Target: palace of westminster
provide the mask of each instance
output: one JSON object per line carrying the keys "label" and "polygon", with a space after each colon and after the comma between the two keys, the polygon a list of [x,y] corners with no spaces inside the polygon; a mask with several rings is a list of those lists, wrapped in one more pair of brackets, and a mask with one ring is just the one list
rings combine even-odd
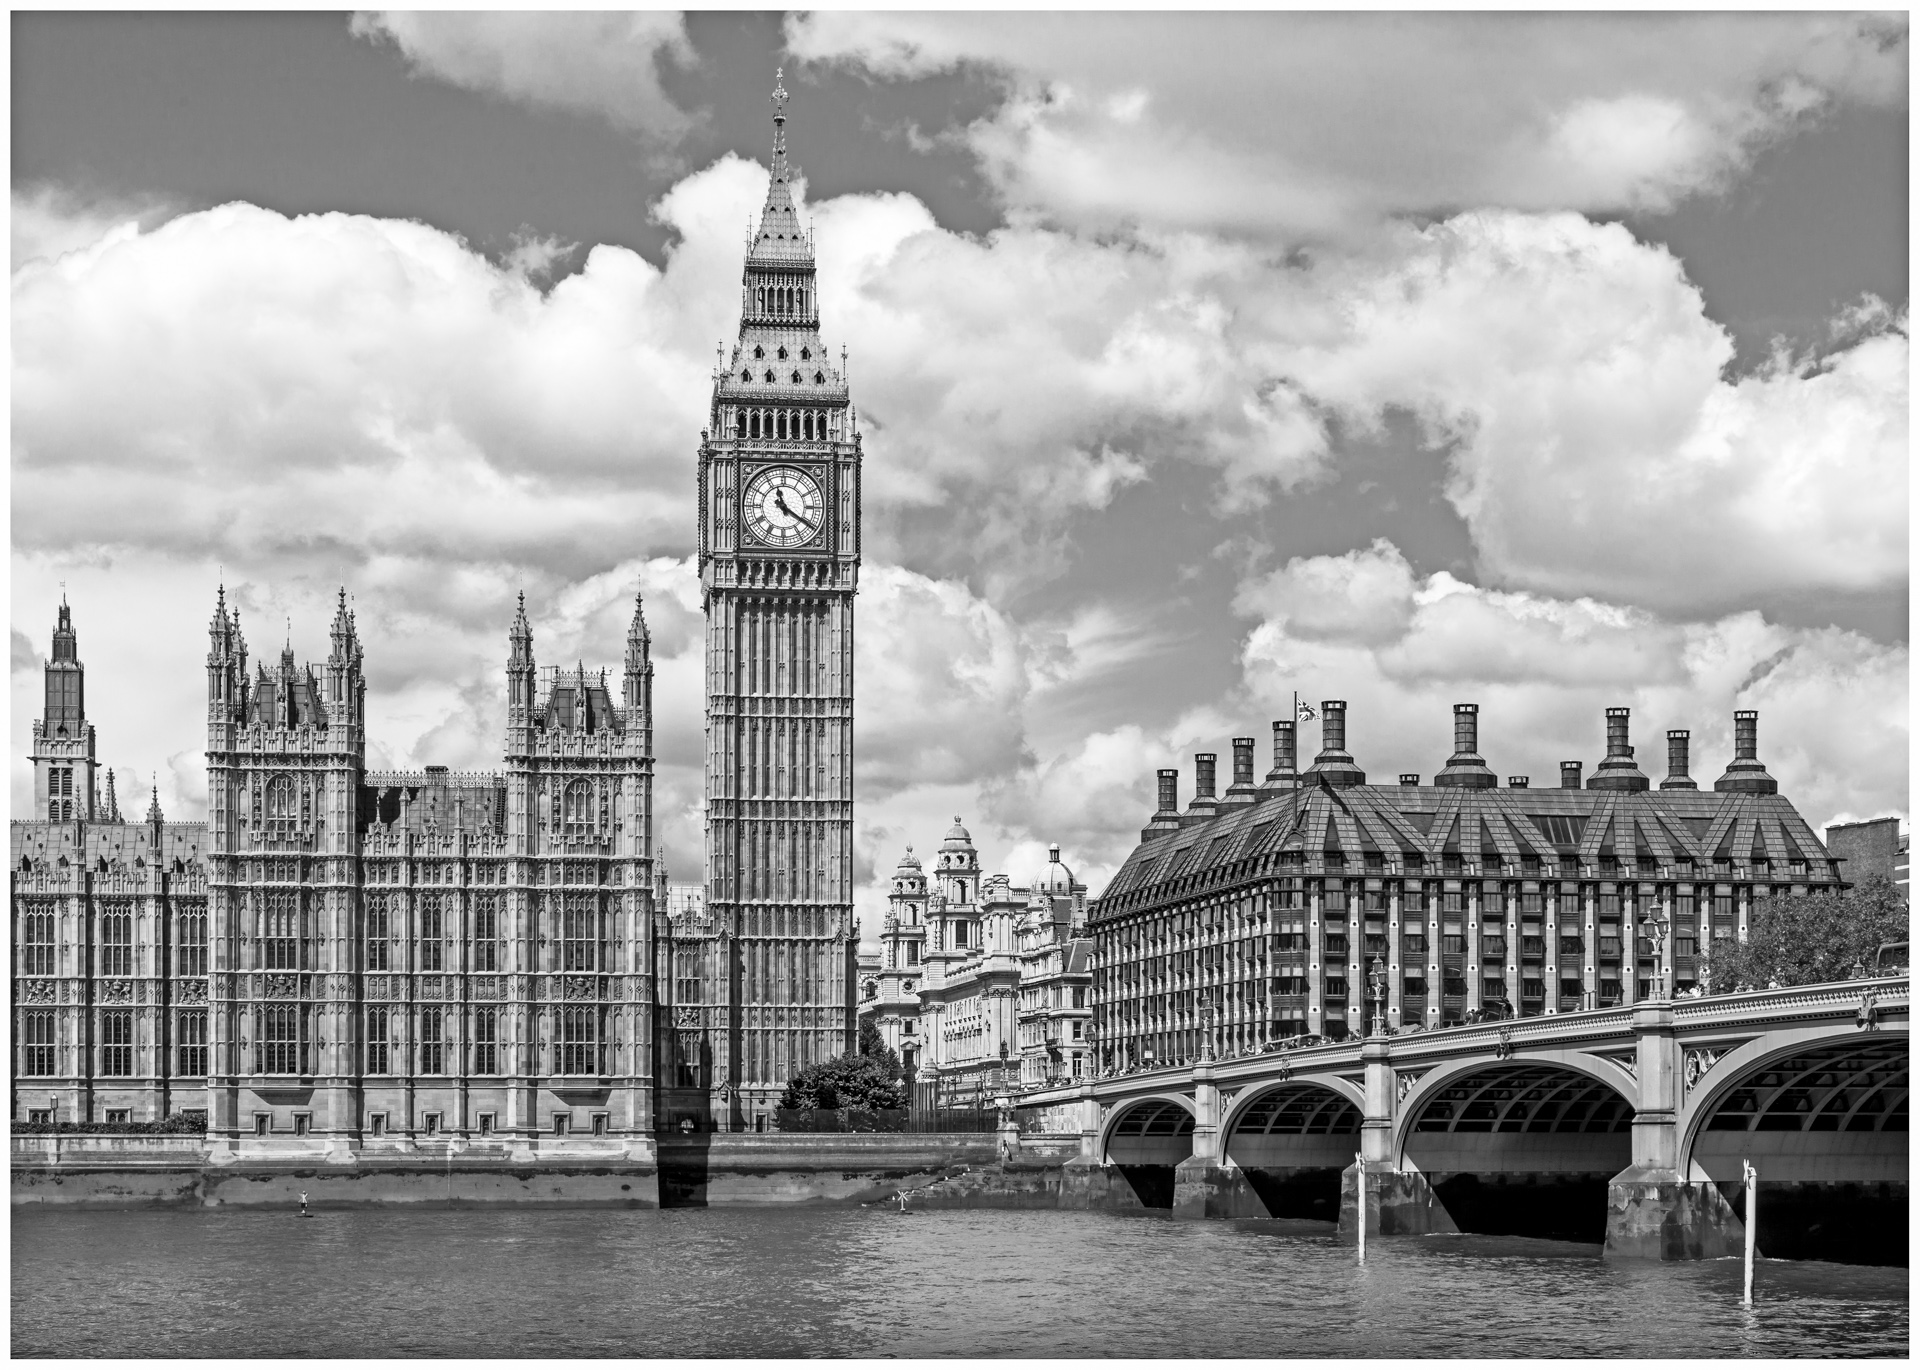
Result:
{"label": "palace of westminster", "polygon": [[875,957],[859,958],[853,892],[853,603],[860,561],[861,444],[846,382],[821,340],[813,239],[793,207],[778,87],[770,190],[746,252],[738,338],[715,383],[698,450],[699,564],[706,618],[706,865],[699,898],[671,899],[653,846],[653,672],[647,623],[637,601],[618,670],[538,668],[524,599],[507,632],[504,765],[489,773],[367,771],[363,647],[342,591],[324,662],[251,662],[237,611],[216,593],[206,676],[207,820],[168,822],[156,798],[131,822],[99,767],[70,607],[58,606],[42,717],[33,724],[34,813],[12,823],[13,1115],[19,1121],[128,1125],[200,1113],[215,1155],[286,1150],[347,1154],[428,1135],[499,1136],[529,1146],[770,1126],[783,1086],[802,1066],[853,1049],[858,1021],[870,1019],[913,1074],[919,1101],[947,1105],[1296,1036],[1357,1032],[1369,996],[1397,1030],[1455,1022],[1473,1012],[1552,1013],[1646,997],[1661,978],[1687,989],[1710,938],[1741,935],[1754,898],[1840,884],[1841,870],[1758,762],[1754,715],[1736,714],[1736,757],[1710,792],[1688,776],[1687,733],[1669,732],[1669,774],[1656,788],[1634,763],[1625,710],[1609,710],[1607,755],[1584,784],[1573,761],[1554,790],[1498,780],[1479,755],[1474,706],[1456,709],[1454,754],[1430,784],[1371,785],[1346,749],[1344,704],[1326,704],[1320,756],[1296,771],[1293,721],[1275,723],[1273,770],[1256,782],[1251,738],[1234,739],[1232,784],[1216,796],[1211,753],[1197,758],[1195,799],[1182,811],[1170,770],[1140,844],[1094,902],[1058,854],[1026,886],[985,874],[958,819],[927,870],[910,849],[893,874]]}

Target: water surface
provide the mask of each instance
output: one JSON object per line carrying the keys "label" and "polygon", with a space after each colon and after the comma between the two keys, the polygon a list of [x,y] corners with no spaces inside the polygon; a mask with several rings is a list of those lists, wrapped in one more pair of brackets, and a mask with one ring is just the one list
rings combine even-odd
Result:
{"label": "water surface", "polygon": [[1363,1267],[1323,1223],[1190,1222],[1140,1214],[731,1208],[700,1210],[331,1210],[305,1220],[282,1210],[13,1211],[12,1353],[27,1356],[1426,1356],[1906,1356],[1909,1341],[1906,1270],[1763,1261],[1755,1309],[1740,1307],[1738,1262],[1608,1266],[1596,1247],[1512,1238],[1448,1237],[1373,1240]]}

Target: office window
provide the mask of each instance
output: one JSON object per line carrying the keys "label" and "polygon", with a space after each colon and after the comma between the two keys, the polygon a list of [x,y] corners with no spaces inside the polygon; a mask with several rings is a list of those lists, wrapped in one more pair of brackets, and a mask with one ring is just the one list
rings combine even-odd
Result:
{"label": "office window", "polygon": [[55,915],[50,912],[28,912],[23,919],[23,926],[21,972],[27,975],[52,975],[56,973]]}
{"label": "office window", "polygon": [[475,1074],[490,1075],[498,1073],[498,1009],[487,1007],[474,1010],[473,1053],[473,1070]]}
{"label": "office window", "polygon": [[180,1011],[176,1021],[176,1074],[188,1077],[201,1077],[207,1074],[207,1016],[204,1010]]}
{"label": "office window", "polygon": [[365,1069],[368,1074],[384,1075],[389,1073],[390,1057],[389,1032],[389,1009],[382,1007],[371,1007],[366,1010]]}
{"label": "office window", "polygon": [[110,1010],[101,1013],[100,1070],[103,1076],[125,1077],[133,1075],[133,1024],[131,1011]]}
{"label": "office window", "polygon": [[273,1005],[257,1010],[255,1048],[255,1071],[264,1074],[297,1074],[301,1071],[299,1021],[299,1009],[289,1005]]}
{"label": "office window", "polygon": [[175,960],[177,973],[182,976],[198,977],[207,974],[207,916],[204,904],[193,903],[182,906],[175,919]]}
{"label": "office window", "polygon": [[119,906],[114,906],[100,918],[101,944],[100,948],[99,973],[104,976],[127,976],[133,974],[133,920],[131,912]]}
{"label": "office window", "polygon": [[28,1011],[22,1015],[22,1074],[26,1076],[53,1076],[56,1072],[56,1014],[52,1012]]}
{"label": "office window", "polygon": [[444,1024],[443,1011],[437,1008],[425,1008],[420,1011],[419,1026],[419,1073],[432,1075],[445,1074],[445,1045],[443,1035]]}
{"label": "office window", "polygon": [[263,896],[262,936],[263,964],[265,969],[297,969],[299,965],[299,897],[297,893],[275,891]]}

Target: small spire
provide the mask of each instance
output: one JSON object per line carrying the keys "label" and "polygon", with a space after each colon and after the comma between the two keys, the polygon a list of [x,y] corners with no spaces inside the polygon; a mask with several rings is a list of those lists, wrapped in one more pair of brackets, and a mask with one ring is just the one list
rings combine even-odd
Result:
{"label": "small spire", "polygon": [[157,825],[165,820],[158,800],[157,781],[157,772],[154,773],[149,809],[147,815],[147,822]]}

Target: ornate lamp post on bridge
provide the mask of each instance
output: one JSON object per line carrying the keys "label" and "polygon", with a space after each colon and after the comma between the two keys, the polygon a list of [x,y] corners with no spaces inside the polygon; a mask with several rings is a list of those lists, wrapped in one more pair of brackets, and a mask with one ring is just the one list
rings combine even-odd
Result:
{"label": "ornate lamp post on bridge", "polygon": [[1385,973],[1381,959],[1377,954],[1371,961],[1367,982],[1368,988],[1373,1005],[1373,1014],[1370,1036],[1384,1036]]}
{"label": "ornate lamp post on bridge", "polygon": [[1650,909],[1639,925],[1639,932],[1650,942],[1654,964],[1654,999],[1664,999],[1668,996],[1663,955],[1664,946],[1671,926],[1670,921],[1664,916],[1656,917],[1656,911]]}

